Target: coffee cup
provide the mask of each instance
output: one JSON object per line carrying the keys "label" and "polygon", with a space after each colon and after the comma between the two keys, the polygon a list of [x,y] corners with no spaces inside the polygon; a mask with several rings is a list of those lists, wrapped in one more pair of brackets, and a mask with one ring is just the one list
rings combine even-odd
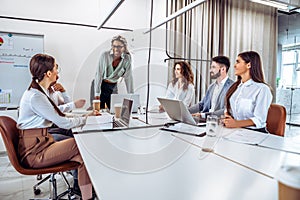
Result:
{"label": "coffee cup", "polygon": [[115,104],[114,107],[115,112],[115,116],[116,118],[120,118],[121,117],[121,113],[122,105],[120,104]]}
{"label": "coffee cup", "polygon": [[101,111],[100,110],[100,100],[93,100],[93,110]]}
{"label": "coffee cup", "polygon": [[278,181],[278,199],[281,200],[299,200],[300,198],[300,156],[295,154],[288,154],[286,155],[285,156],[284,161],[282,165],[276,174],[276,178]]}
{"label": "coffee cup", "polygon": [[279,200],[299,200],[300,198],[300,167],[292,166],[284,166],[280,168],[280,172],[278,174],[278,192]]}

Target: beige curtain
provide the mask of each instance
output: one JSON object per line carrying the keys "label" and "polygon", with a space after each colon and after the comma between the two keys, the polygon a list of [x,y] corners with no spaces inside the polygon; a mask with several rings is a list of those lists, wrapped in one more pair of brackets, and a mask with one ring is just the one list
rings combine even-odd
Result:
{"label": "beige curtain", "polygon": [[[181,16],[168,23],[167,28],[168,32],[167,36],[169,41],[167,49],[171,57],[175,57],[191,59],[200,59],[196,61],[190,60],[194,70],[195,76],[196,102],[202,98],[206,91],[207,87],[210,83],[209,72],[209,68],[210,62],[206,61],[217,55],[224,55],[229,57],[231,62],[231,68],[228,75],[235,80],[234,69],[233,68],[238,53],[251,50],[256,51],[260,54],[262,59],[266,81],[270,84],[275,92],[276,76],[277,34],[277,9],[262,5],[245,0],[207,0],[207,1]],[[192,0],[168,0],[168,15],[194,1]],[[172,66],[174,59],[170,59],[169,65]]]}

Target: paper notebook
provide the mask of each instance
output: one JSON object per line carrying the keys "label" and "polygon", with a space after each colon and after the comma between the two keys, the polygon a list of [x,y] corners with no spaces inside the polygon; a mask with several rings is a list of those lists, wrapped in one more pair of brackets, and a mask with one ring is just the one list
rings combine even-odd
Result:
{"label": "paper notebook", "polygon": [[231,141],[248,144],[252,144],[257,145],[261,143],[267,138],[269,134],[259,132],[252,130],[246,129],[242,128],[244,129],[239,129],[235,130],[229,135],[223,138],[230,140]]}
{"label": "paper notebook", "polygon": [[184,134],[193,136],[202,137],[206,135],[205,130],[205,128],[203,128],[196,126],[191,125],[179,122],[175,123],[168,123],[164,125],[161,129],[161,130],[170,131],[172,132]]}

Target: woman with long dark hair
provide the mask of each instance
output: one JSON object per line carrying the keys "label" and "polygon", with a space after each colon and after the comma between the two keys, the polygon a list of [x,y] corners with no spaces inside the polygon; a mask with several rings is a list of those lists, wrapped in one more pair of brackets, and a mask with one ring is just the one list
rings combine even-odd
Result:
{"label": "woman with long dark hair", "polygon": [[[174,63],[173,70],[173,78],[171,82],[169,84],[167,89],[166,98],[180,100],[188,107],[189,107],[195,102],[193,102],[195,97],[194,80],[194,75],[191,68],[190,64],[184,61],[179,61]],[[160,104],[159,109],[160,111],[164,111],[162,106]]]}
{"label": "woman with long dark hair", "polygon": [[242,127],[246,127],[260,131],[266,132],[266,121],[269,107],[272,101],[272,94],[269,86],[265,83],[261,61],[260,57],[258,53],[253,51],[248,51],[239,54],[236,61],[234,67],[237,80],[231,87],[228,91],[226,95],[226,107],[224,123],[226,127],[233,128]]}
{"label": "woman with long dark hair", "polygon": [[[60,128],[65,129],[70,129],[75,127],[82,126],[86,123],[86,116],[67,116],[59,110],[59,109],[49,96],[49,86],[57,80],[59,69],[53,57],[45,54],[35,54],[30,61],[30,71],[32,75],[32,81],[28,89],[24,93],[21,99],[20,104],[19,116],[17,125],[19,129],[19,144],[18,148],[21,161],[24,165],[33,168],[38,168],[50,166],[71,160],[81,164],[78,169],[78,177],[79,185],[83,199],[92,199],[92,185],[74,138],[67,139],[57,142],[55,142],[52,135],[48,133],[48,128],[55,124]],[[87,115],[97,115],[97,110]]]}

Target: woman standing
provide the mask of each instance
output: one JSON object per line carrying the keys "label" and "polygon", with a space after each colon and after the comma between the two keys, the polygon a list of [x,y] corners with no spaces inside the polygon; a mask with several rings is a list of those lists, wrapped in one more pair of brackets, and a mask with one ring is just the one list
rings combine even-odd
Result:
{"label": "woman standing", "polygon": [[226,95],[226,106],[225,117],[224,123],[226,127],[232,128],[243,127],[247,127],[259,131],[263,132],[267,132],[266,127],[266,122],[267,118],[268,110],[272,101],[272,96],[270,88],[265,82],[262,67],[261,61],[260,57],[258,53],[253,51],[247,51],[239,54],[237,58],[236,62],[234,66],[235,71],[235,75],[237,75],[237,80],[231,87],[228,91]]}
{"label": "woman standing", "polygon": [[[183,61],[179,61],[174,63],[173,72],[173,79],[169,84],[167,89],[166,98],[180,100],[188,107],[192,105],[195,97],[195,91],[193,82],[194,80],[194,76],[191,67],[189,63]],[[164,111],[162,106],[160,104],[159,109],[160,111]]]}
{"label": "woman standing", "polygon": [[127,48],[127,42],[125,38],[119,35],[112,38],[111,45],[111,50],[103,53],[100,58],[98,67],[96,71],[94,87],[95,99],[100,99],[101,104],[100,107],[105,109],[105,103],[109,109],[110,107],[111,94],[115,94],[118,93],[117,84],[119,78],[122,77],[125,79],[126,89],[127,87],[127,93],[134,93],[133,86],[132,69],[131,56]]}
{"label": "woman standing", "polygon": [[[74,138],[67,139],[59,142],[54,142],[52,135],[48,133],[47,129],[55,123],[59,128],[68,129],[84,125],[86,121],[87,116],[73,117],[70,116],[66,117],[58,108],[50,98],[48,89],[51,84],[57,80],[59,70],[54,58],[45,54],[37,54],[30,60],[30,71],[32,75],[32,82],[27,91],[25,91],[21,99],[19,116],[17,125],[19,129],[19,135],[20,139],[18,148],[21,161],[24,165],[34,168],[38,168],[50,166],[61,163],[65,161],[73,161],[78,162],[81,164],[78,169],[79,185],[83,199],[92,199],[92,185]],[[99,114],[95,110],[93,114]]]}

